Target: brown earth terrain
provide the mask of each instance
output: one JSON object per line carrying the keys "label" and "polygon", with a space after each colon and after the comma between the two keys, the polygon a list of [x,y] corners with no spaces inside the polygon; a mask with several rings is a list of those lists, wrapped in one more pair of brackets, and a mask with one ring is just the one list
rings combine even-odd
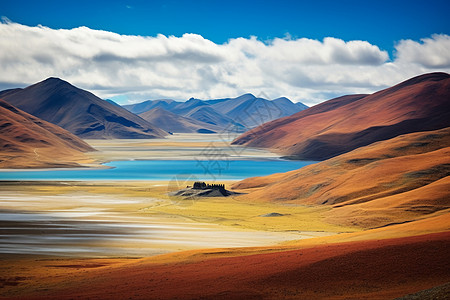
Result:
{"label": "brown earth terrain", "polygon": [[290,116],[266,123],[252,130],[245,133],[232,142],[236,145],[269,148],[276,152],[299,159],[323,160],[375,142],[392,138],[398,135],[420,131],[441,129],[450,126],[450,75],[445,73],[430,73],[413,78],[392,87],[370,95],[353,95],[336,98]]}
{"label": "brown earth terrain", "polygon": [[36,168],[59,167],[69,167],[80,166],[80,163],[88,163],[93,162],[82,153],[95,150],[79,138],[67,131],[57,126],[33,116],[13,106],[0,99],[0,168]]}
{"label": "brown earth terrain", "polygon": [[327,220],[331,223],[371,228],[428,217],[450,209],[449,195],[450,187],[450,127],[440,130],[402,135],[392,139],[375,143],[325,161],[283,174],[276,174],[264,177],[249,178],[235,184],[232,188],[248,194],[241,196],[247,200],[310,205],[325,205],[333,207],[327,214]]}
{"label": "brown earth terrain", "polygon": [[137,260],[123,259],[22,259],[20,267],[12,266],[8,260],[2,262],[3,268],[10,271],[9,275],[2,277],[2,299],[391,299],[444,284],[450,281],[450,231],[446,232],[401,238],[357,241],[352,242],[284,247],[268,249],[236,249],[230,252],[225,249],[206,251],[190,251]]}

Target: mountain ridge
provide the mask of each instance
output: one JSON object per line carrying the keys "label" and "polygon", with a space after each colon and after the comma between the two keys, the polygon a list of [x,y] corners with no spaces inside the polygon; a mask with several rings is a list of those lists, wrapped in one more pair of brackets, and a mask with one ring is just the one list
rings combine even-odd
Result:
{"label": "mountain ridge", "polygon": [[99,98],[90,92],[80,89],[65,81],[58,78],[52,77],[34,84],[26,88],[0,94],[0,97],[21,109],[33,115],[66,129],[74,134],[83,138],[160,138],[166,135],[167,133],[121,107],[117,106]]}
{"label": "mountain ridge", "polygon": [[95,151],[92,147],[71,133],[55,125],[40,119],[25,112],[0,99],[0,168],[61,167],[73,167],[80,166],[78,162],[88,162],[90,160],[83,156],[82,152]]}
{"label": "mountain ridge", "polygon": [[418,76],[387,89],[368,95],[352,95],[335,98],[290,116],[272,121],[245,133],[233,141],[233,144],[254,147],[270,148],[274,151],[296,159],[302,159],[323,160],[341,154],[377,141],[389,139],[401,134],[425,130],[434,130],[450,126],[450,75],[443,73],[431,73]]}
{"label": "mountain ridge", "polygon": [[137,104],[125,105],[123,107],[133,112],[140,114],[156,107],[160,107],[177,115],[194,119],[202,122],[220,126],[226,131],[233,130],[242,132],[268,121],[276,119],[305,109],[308,107],[300,102],[296,103],[291,102],[288,98],[282,97],[272,100],[255,97],[253,94],[247,93],[235,98],[226,98],[207,100],[203,100],[191,98],[185,102],[180,102],[169,99],[161,100],[148,100]]}
{"label": "mountain ridge", "polygon": [[240,197],[256,201],[264,201],[306,205],[322,205],[330,207],[330,211],[325,213],[326,219],[329,223],[367,228],[374,228],[427,217],[432,214],[450,209],[450,205],[447,200],[450,182],[450,127],[439,130],[416,132],[398,136],[394,138],[377,142],[315,164],[293,171],[261,177],[249,178],[234,184],[232,188],[248,194]]}

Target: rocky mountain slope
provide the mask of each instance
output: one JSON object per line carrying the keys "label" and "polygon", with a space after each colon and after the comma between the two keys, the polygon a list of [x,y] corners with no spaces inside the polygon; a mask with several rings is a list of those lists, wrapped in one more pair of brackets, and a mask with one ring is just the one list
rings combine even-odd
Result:
{"label": "rocky mountain slope", "polygon": [[160,129],[132,113],[121,107],[110,103],[101,99],[89,92],[78,88],[65,81],[57,78],[48,78],[48,79],[30,86],[24,89],[17,89],[4,91],[0,93],[0,98],[25,111],[37,117],[59,126],[82,138],[101,139],[108,138],[161,138],[168,134],[164,130]]}

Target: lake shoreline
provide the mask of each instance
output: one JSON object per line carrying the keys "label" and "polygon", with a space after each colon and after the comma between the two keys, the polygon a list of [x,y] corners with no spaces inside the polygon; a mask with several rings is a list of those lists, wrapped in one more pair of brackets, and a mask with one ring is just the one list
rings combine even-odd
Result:
{"label": "lake shoreline", "polygon": [[[94,161],[103,162],[101,167],[86,168],[81,171],[89,173],[91,177],[67,178],[56,176],[52,178],[42,178],[42,174],[58,172],[54,174],[80,172],[79,168],[25,170],[25,174],[34,175],[35,178],[13,178],[22,171],[16,169],[5,172],[0,177],[0,188],[1,208],[8,218],[25,218],[14,223],[2,224],[2,228],[8,231],[14,225],[25,230],[14,229],[17,235],[28,235],[31,241],[36,239],[30,228],[40,226],[61,244],[65,235],[84,248],[96,236],[101,239],[101,232],[96,232],[95,226],[103,226],[105,239],[113,241],[124,238],[119,235],[114,236],[114,226],[121,222],[125,224],[138,223],[145,227],[151,219],[158,224],[178,222],[187,222],[187,227],[206,226],[211,230],[221,230],[224,241],[228,239],[230,244],[214,244],[213,247],[270,245],[308,237],[328,235],[347,230],[325,225],[320,222],[313,226],[295,227],[297,223],[295,214],[318,216],[318,212],[309,208],[297,208],[297,212],[290,214],[287,208],[266,204],[257,205],[236,200],[232,197],[221,199],[213,199],[207,198],[201,201],[190,202],[180,197],[171,197],[170,192],[185,188],[199,180],[224,183],[229,187],[238,180],[248,177],[242,175],[252,167],[246,166],[234,172],[241,177],[235,178],[220,177],[204,178],[200,174],[207,170],[199,169],[194,173],[190,171],[202,159],[209,161],[216,158],[221,162],[235,164],[260,162],[262,167],[258,167],[250,176],[258,176],[266,174],[270,169],[266,164],[287,164],[295,166],[300,163],[285,161],[278,156],[266,150],[232,146],[219,135],[179,134],[166,139],[136,140],[95,140],[87,141],[99,151],[88,153]],[[92,172],[103,171],[114,172],[119,170],[115,164],[131,164],[142,169],[144,175],[152,171],[160,177],[161,173],[152,166],[145,166],[145,163],[161,164],[165,167],[171,164],[175,167],[168,171],[165,178],[134,178],[129,170],[112,178],[102,178],[98,176],[92,176]],[[43,224],[44,220],[63,224],[61,228],[67,227],[86,238],[79,238]],[[176,248],[161,240],[162,248],[174,251],[203,248],[207,244]],[[279,218],[261,217],[270,215],[277,211],[283,212],[284,217]],[[243,238],[228,236],[227,230],[238,231]],[[190,238],[192,245],[196,245],[194,235],[185,233],[184,238]],[[133,253],[125,251],[122,255],[151,255],[151,253]],[[180,164],[189,163],[187,171],[180,171]],[[34,216],[42,219],[26,223],[26,219]],[[120,253],[104,249],[110,256]],[[284,219],[288,220],[279,227],[275,224]],[[273,171],[286,172],[275,165]],[[167,237],[179,235],[174,233],[168,233]],[[223,207],[229,207],[224,216]],[[117,243],[113,242],[110,247],[117,247]],[[240,160],[228,160],[231,156]],[[114,161],[125,157],[126,161]],[[137,232],[130,224],[131,232]],[[129,242],[138,246],[143,243]],[[142,237],[137,233],[138,241]],[[174,161],[167,159],[177,157]],[[113,214],[106,214],[109,210]],[[38,238],[35,243],[40,243]]]}

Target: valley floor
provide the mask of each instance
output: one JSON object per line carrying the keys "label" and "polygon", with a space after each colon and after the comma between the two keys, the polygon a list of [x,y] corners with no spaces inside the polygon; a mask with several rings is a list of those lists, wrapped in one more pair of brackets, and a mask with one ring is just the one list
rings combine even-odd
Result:
{"label": "valley floor", "polygon": [[[0,186],[0,211],[2,235],[1,253],[68,255],[87,257],[101,257],[122,256],[141,257],[176,251],[205,248],[258,246],[271,245],[287,241],[352,231],[357,229],[330,225],[321,221],[320,215],[328,209],[302,206],[278,206],[270,203],[260,204],[242,202],[232,198],[206,198],[190,200],[169,196],[170,182],[157,181],[121,182],[64,182],[38,181],[36,182],[3,182]],[[287,215],[280,217],[263,217],[275,211]]]}
{"label": "valley floor", "polygon": [[[324,206],[272,203],[237,197],[184,199],[169,196],[168,192],[175,188],[171,182],[126,181],[114,182],[0,182],[1,239],[0,272],[0,299],[354,299],[390,299],[436,287],[438,293],[445,293],[446,283],[450,282],[450,210],[445,210],[424,219],[372,229],[366,229],[328,223],[326,218],[331,208]],[[102,152],[94,153],[96,160],[106,161],[124,158],[128,155],[155,155],[141,150],[149,145],[145,142],[121,149],[115,141],[91,141]],[[185,147],[197,149],[196,154],[206,145],[204,140],[184,141]],[[154,147],[180,147],[175,141],[152,141]],[[181,154],[161,150],[156,153],[174,156]],[[266,155],[258,150],[247,150],[249,154]],[[226,141],[221,141],[223,147],[227,147]]]}
{"label": "valley floor", "polygon": [[[204,199],[193,201],[169,198],[166,192],[167,187],[160,182],[92,183],[61,183],[36,182],[17,185],[13,183],[1,184],[2,214],[6,213],[6,198],[16,190],[16,204],[29,214],[47,211],[60,213],[60,218],[50,223],[61,225],[64,214],[66,219],[79,222],[78,230],[83,230],[80,224],[89,223],[91,232],[83,232],[96,237],[86,242],[85,249],[92,251],[84,253],[70,252],[81,245],[61,244],[62,253],[36,252],[29,254],[4,253],[0,257],[0,299],[194,299],[200,298],[209,299],[391,299],[444,284],[450,281],[450,232],[447,228],[450,223],[450,213],[446,212],[433,218],[364,231],[357,228],[346,228],[324,223],[322,215],[327,209],[302,206],[290,207],[267,203],[245,203],[232,198]],[[18,222],[16,234],[28,235],[28,245],[33,243],[32,235],[52,235],[48,228],[30,233],[30,226],[43,225],[38,220],[34,222]],[[179,224],[182,228],[172,228],[156,250],[154,240],[148,243],[152,228],[168,224]],[[185,244],[177,244],[175,234],[181,230]],[[261,217],[273,211],[287,215],[276,217]],[[8,229],[2,224],[3,231],[2,240],[7,241]],[[28,199],[20,198],[17,194],[27,195]],[[167,254],[145,257],[165,252],[172,252]],[[116,230],[110,238],[109,229]],[[208,245],[216,245],[214,249],[207,249]],[[50,239],[45,246],[52,246]],[[235,244],[227,246],[227,240]],[[91,227],[95,221],[98,227]]]}

